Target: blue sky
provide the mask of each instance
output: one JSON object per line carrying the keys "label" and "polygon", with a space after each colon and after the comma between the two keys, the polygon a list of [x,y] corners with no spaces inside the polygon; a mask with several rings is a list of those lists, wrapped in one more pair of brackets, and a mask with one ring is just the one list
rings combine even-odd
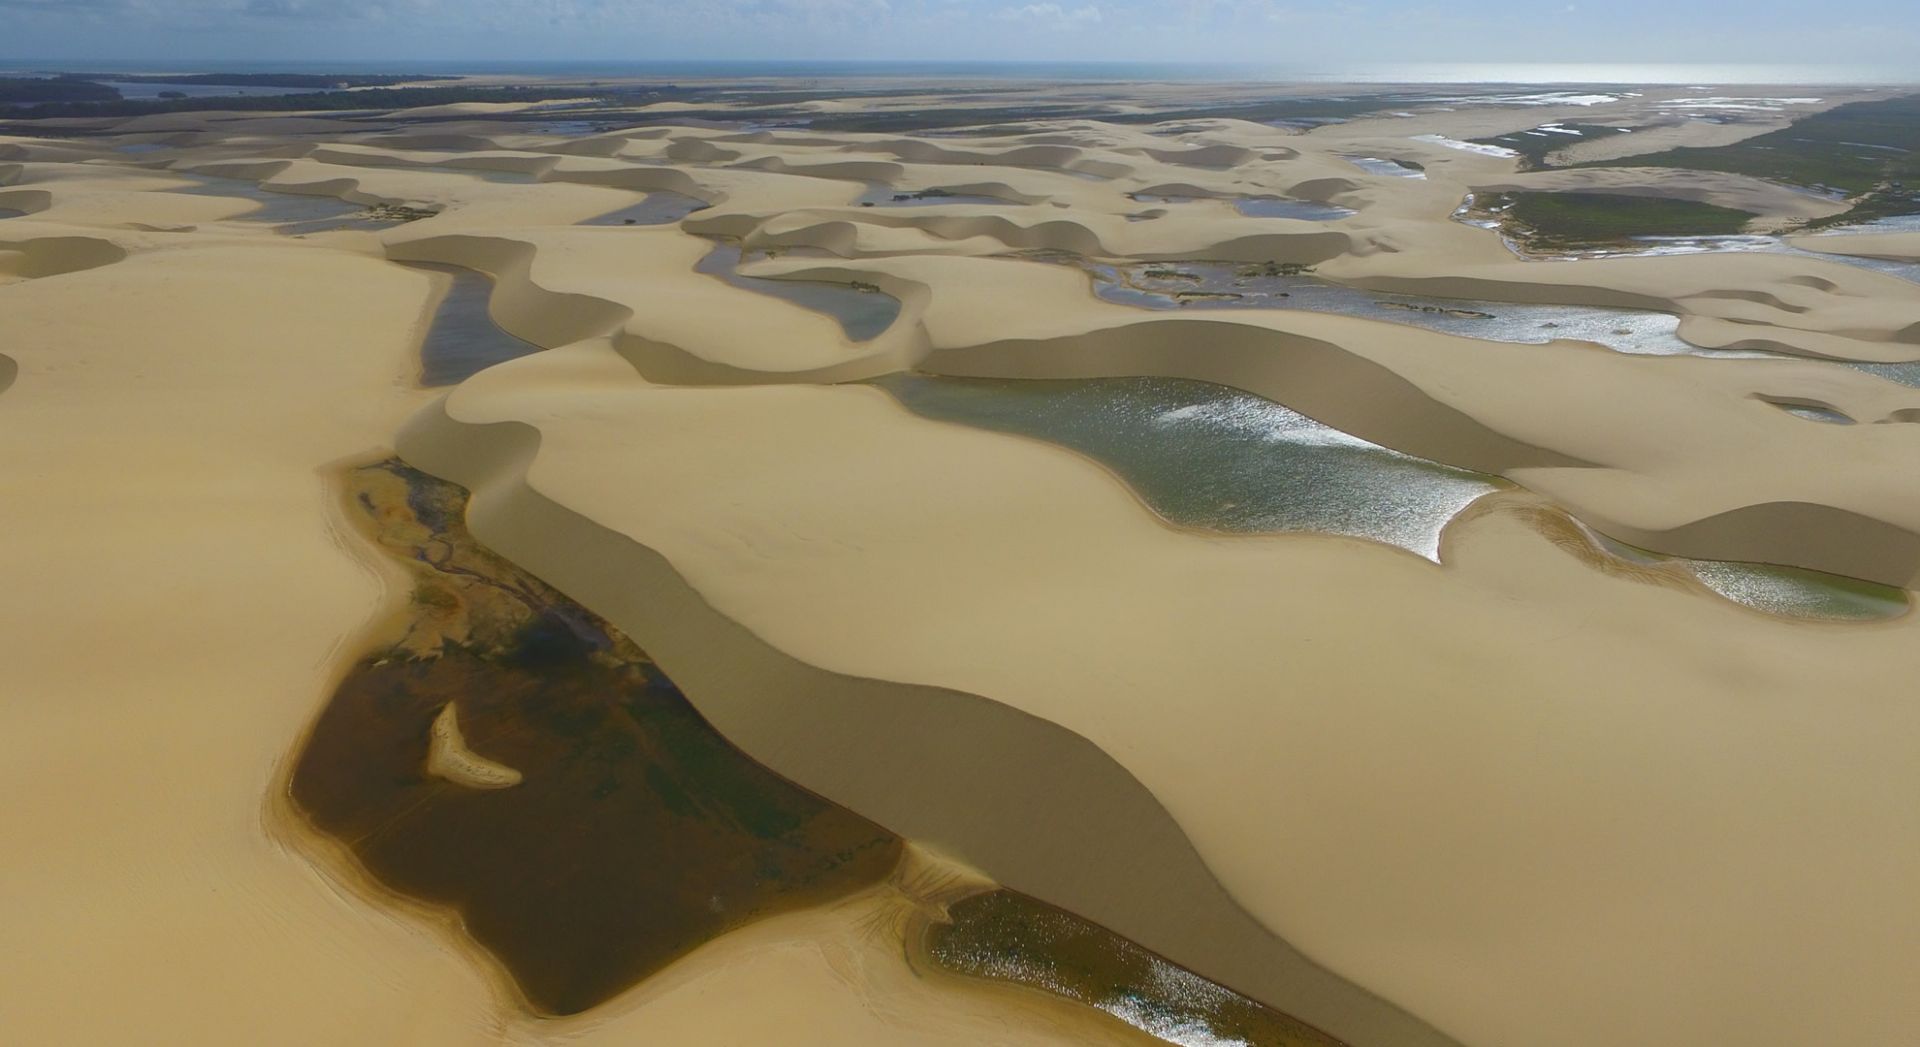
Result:
{"label": "blue sky", "polygon": [[1920,4],[1912,0],[1859,0],[1822,4],[1729,0],[1328,0],[1314,4],[1289,0],[0,0],[0,59],[148,59],[450,61],[477,60],[843,59],[1209,61],[1316,67],[1410,61],[1790,62],[1920,65]]}

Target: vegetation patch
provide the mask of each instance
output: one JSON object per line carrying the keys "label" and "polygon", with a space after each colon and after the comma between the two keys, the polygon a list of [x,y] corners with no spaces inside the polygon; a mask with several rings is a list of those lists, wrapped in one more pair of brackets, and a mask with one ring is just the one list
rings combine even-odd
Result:
{"label": "vegetation patch", "polygon": [[1740,233],[1755,216],[1750,212],[1686,200],[1614,194],[1575,192],[1523,192],[1508,194],[1498,202],[1512,231],[1530,244],[1546,247],[1560,247],[1616,243],[1636,237],[1730,235]]}
{"label": "vegetation patch", "polygon": [[435,217],[439,211],[401,204],[381,202],[372,205],[363,213],[370,219],[377,221],[403,223]]}
{"label": "vegetation patch", "polygon": [[1887,216],[1920,213],[1920,94],[1890,99],[1852,103],[1805,117],[1788,127],[1726,146],[1677,149],[1605,164],[1720,171],[1745,175],[1823,191],[1843,193],[1855,204],[1853,211],[1811,224],[1815,227],[1859,222]]}
{"label": "vegetation patch", "polygon": [[[886,830],[787,781],[737,750],[706,722],[643,650],[599,617],[476,542],[464,525],[467,492],[389,459],[347,473],[348,493],[369,536],[413,574],[415,591],[392,640],[360,658],[334,692],[297,759],[291,797],[318,828],[344,843],[374,879],[393,891],[456,911],[466,932],[501,962],[537,1012],[571,1014],[601,1003],[714,936],[766,915],[831,901],[885,880],[898,863],[902,841]],[[523,774],[511,787],[475,789],[427,773],[431,724],[452,703],[468,749]]]}
{"label": "vegetation patch", "polygon": [[1545,167],[1551,154],[1581,143],[1628,133],[1625,129],[1606,125],[1571,122],[1561,122],[1488,138],[1474,139],[1475,143],[1502,147],[1521,154],[1523,170]]}
{"label": "vegetation patch", "polygon": [[[383,111],[464,103],[527,103],[588,98],[625,105],[642,105],[657,101],[684,98],[688,92],[671,86],[604,89],[564,86],[474,86],[376,87],[357,90],[333,90],[290,94],[125,100],[113,88],[87,81],[77,81],[111,94],[45,101],[15,115],[34,118],[125,117],[192,111],[244,112]],[[539,114],[551,120],[553,112]]]}
{"label": "vegetation patch", "polygon": [[0,105],[29,105],[36,106],[47,103],[85,102],[118,102],[122,96],[118,90],[109,86],[83,79],[63,76],[47,78],[0,77]]}
{"label": "vegetation patch", "polygon": [[78,72],[63,74],[67,78],[125,83],[257,87],[326,90],[367,87],[381,87],[407,83],[461,80],[462,76],[446,75],[239,73],[170,74],[127,74]]}

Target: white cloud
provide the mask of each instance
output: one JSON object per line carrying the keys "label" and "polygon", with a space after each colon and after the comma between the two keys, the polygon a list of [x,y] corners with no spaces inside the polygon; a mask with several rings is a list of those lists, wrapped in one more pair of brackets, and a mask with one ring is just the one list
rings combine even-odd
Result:
{"label": "white cloud", "polygon": [[1002,20],[1028,22],[1059,29],[1096,24],[1103,22],[1103,14],[1098,6],[1091,4],[1071,9],[1054,2],[1030,3],[1020,7],[1002,9],[994,16]]}

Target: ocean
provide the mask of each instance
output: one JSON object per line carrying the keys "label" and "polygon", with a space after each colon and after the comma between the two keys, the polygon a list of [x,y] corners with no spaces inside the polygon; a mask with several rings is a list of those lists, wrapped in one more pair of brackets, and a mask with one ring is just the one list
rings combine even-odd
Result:
{"label": "ocean", "polygon": [[848,60],[774,61],[710,60],[623,60],[523,61],[485,59],[417,61],[268,61],[239,59],[110,61],[78,59],[0,59],[0,70],[17,73],[61,71],[169,73],[202,72],[393,73],[659,78],[669,80],[776,78],[789,79],[852,79],[1106,81],[1245,81],[1287,83],[1668,84],[1694,85],[1837,84],[1920,84],[1920,63],[1903,66],[1859,66],[1802,64],[1624,63],[1351,63],[1324,66],[1126,62],[1004,62]]}

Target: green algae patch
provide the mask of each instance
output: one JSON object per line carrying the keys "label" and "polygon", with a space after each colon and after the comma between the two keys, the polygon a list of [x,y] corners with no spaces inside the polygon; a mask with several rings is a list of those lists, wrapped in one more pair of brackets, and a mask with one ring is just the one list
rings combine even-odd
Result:
{"label": "green algae patch", "polygon": [[[599,1004],[721,933],[763,916],[833,901],[885,880],[898,863],[903,843],[886,830],[797,786],[748,758],[714,730],[640,648],[611,625],[476,542],[464,525],[466,491],[390,460],[347,473],[349,500],[380,549],[409,565],[416,588],[391,641],[356,662],[321,714],[294,768],[292,799],[316,826],[348,846],[370,877],[399,894],[456,911],[466,932],[500,962],[536,1012],[572,1014]],[[511,787],[476,789],[433,776],[426,770],[433,722],[451,702],[467,748],[522,775]]]}

